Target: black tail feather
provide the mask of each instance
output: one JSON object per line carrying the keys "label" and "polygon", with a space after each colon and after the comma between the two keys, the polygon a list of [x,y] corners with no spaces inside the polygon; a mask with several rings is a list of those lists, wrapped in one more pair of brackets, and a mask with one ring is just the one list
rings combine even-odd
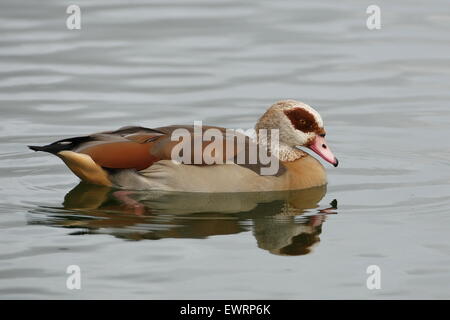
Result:
{"label": "black tail feather", "polygon": [[34,151],[45,151],[45,147],[39,146],[28,146],[28,148]]}
{"label": "black tail feather", "polygon": [[64,149],[60,146],[53,144],[49,144],[51,145],[41,146],[28,146],[28,148],[32,150],[38,152],[36,151],[48,152],[54,154],[55,154],[63,150]]}

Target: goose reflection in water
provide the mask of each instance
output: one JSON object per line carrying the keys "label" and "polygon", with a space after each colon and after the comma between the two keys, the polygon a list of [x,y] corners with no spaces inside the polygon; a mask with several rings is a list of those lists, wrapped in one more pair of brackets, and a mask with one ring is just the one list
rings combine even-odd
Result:
{"label": "goose reflection in water", "polygon": [[336,213],[337,201],[333,200],[330,208],[318,209],[318,204],[326,193],[326,186],[296,191],[253,193],[191,193],[126,191],[88,184],[82,182],[66,195],[63,203],[64,211],[59,208],[40,208],[39,213],[44,213],[44,216],[33,216],[32,223],[80,229],[72,234],[104,233],[128,240],[135,240],[173,238],[205,238],[210,236],[235,234],[252,230],[257,242],[258,247],[278,255],[302,255],[310,253],[313,246],[320,241],[322,226],[327,214]]}

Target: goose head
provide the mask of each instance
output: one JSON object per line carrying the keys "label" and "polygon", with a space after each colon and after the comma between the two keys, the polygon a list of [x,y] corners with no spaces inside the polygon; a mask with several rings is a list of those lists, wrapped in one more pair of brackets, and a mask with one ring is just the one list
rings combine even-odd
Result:
{"label": "goose head", "polygon": [[255,128],[257,133],[261,129],[279,129],[279,147],[281,156],[280,160],[296,160],[290,155],[294,155],[298,147],[307,147],[326,161],[337,167],[339,162],[330,149],[325,139],[326,133],[323,121],[319,113],[307,104],[293,100],[282,100],[271,106],[261,117],[258,121]]}

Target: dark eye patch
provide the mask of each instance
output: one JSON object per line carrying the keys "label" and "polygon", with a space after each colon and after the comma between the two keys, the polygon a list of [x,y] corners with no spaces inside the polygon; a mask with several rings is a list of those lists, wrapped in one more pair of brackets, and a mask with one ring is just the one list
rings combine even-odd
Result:
{"label": "dark eye patch", "polygon": [[295,129],[299,130],[306,133],[311,132],[319,131],[320,129],[318,125],[315,120],[314,116],[306,110],[299,108],[294,108],[296,109],[291,109],[284,111],[285,114],[290,120]]}

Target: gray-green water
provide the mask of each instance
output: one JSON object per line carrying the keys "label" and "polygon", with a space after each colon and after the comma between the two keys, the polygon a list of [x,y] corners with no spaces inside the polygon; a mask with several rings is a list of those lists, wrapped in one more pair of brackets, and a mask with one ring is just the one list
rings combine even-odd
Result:
{"label": "gray-green water", "polygon": [[[140,298],[264,298],[287,299],[318,298],[450,298],[450,193],[450,147],[450,8],[447,1],[376,1],[381,8],[382,29],[370,31],[366,27],[368,1],[258,1],[206,0],[75,1],[82,9],[82,30],[66,30],[66,1],[41,1],[3,0],[0,7],[0,298]],[[146,209],[139,212],[119,202],[108,189],[82,185],[55,156],[30,152],[25,145],[49,143],[57,139],[135,124],[151,127],[202,120],[206,123],[234,128],[251,128],[259,115],[277,99],[294,98],[313,105],[324,117],[330,144],[342,165],[335,169],[328,165],[329,188],[288,194],[226,195],[134,194]],[[82,274],[82,290],[66,289],[67,265],[79,264]],[[381,290],[366,289],[366,267],[377,264],[381,269]]]}

